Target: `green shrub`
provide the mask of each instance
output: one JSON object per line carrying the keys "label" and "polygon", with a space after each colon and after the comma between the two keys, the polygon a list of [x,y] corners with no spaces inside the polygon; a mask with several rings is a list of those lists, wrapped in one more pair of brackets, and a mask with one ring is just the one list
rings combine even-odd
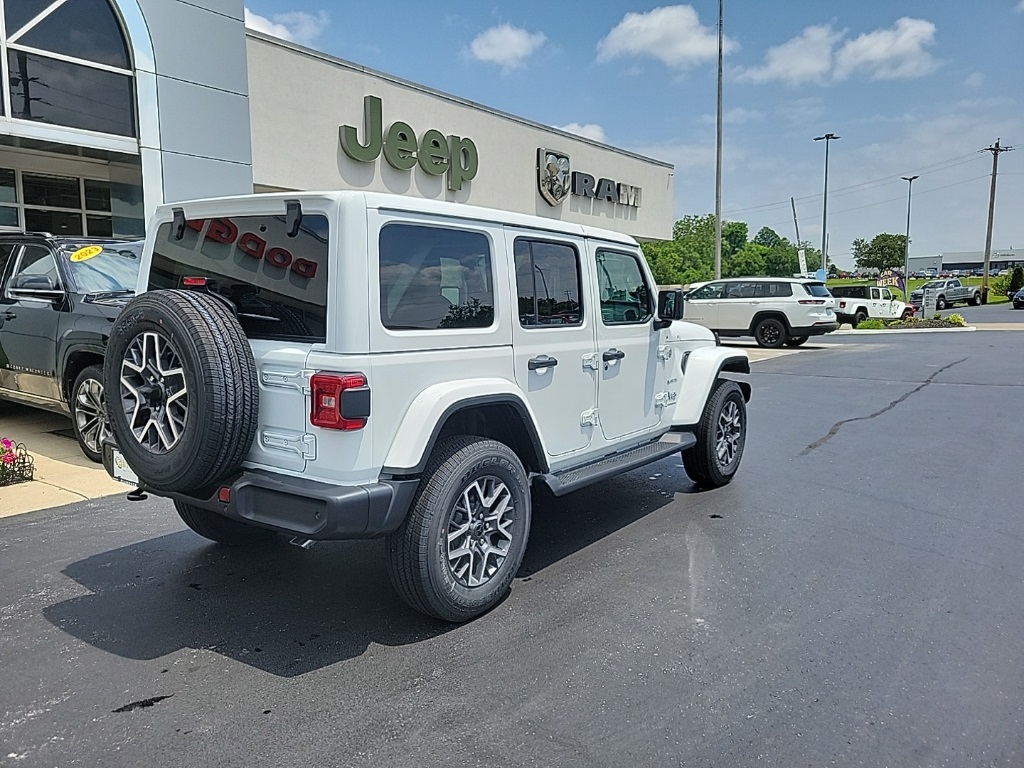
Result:
{"label": "green shrub", "polygon": [[857,326],[857,330],[883,330],[886,326],[885,324],[881,319],[871,318],[860,322]]}
{"label": "green shrub", "polygon": [[932,316],[931,320],[939,320],[943,319],[941,314],[937,312]]}
{"label": "green shrub", "polygon": [[955,326],[962,327],[966,326],[966,322],[963,316],[957,313],[952,313],[945,317],[945,320]]}
{"label": "green shrub", "polygon": [[1013,295],[1024,287],[1024,267],[1019,265],[1013,268],[1009,284],[1008,295]]}

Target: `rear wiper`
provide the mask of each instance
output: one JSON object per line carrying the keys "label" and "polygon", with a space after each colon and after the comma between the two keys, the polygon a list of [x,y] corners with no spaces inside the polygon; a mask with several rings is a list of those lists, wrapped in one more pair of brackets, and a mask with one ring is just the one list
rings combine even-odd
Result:
{"label": "rear wiper", "polygon": [[125,289],[113,291],[92,292],[87,294],[83,297],[83,301],[87,302],[124,296],[135,296],[135,290]]}

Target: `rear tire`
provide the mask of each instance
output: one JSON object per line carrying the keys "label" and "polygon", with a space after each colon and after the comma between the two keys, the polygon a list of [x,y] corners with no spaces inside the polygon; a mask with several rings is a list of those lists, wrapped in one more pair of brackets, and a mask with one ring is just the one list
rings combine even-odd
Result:
{"label": "rear tire", "polygon": [[70,394],[70,412],[75,436],[84,455],[92,461],[102,462],[102,442],[111,433],[105,405],[103,382],[103,365],[89,365],[79,373],[72,386]]}
{"label": "rear tire", "polygon": [[268,543],[276,538],[276,532],[236,521],[212,511],[175,500],[174,505],[183,522],[196,533],[214,542],[228,546],[255,546]]}
{"label": "rear tire", "polygon": [[747,425],[746,406],[742,391],[736,382],[719,379],[709,398],[696,431],[697,442],[693,447],[682,451],[683,465],[688,476],[700,487],[716,488],[730,483],[739,467],[744,447]]}
{"label": "rear tire", "polygon": [[975,293],[970,297],[969,303],[971,306],[975,306],[980,305],[981,301],[981,297],[980,293]]}
{"label": "rear tire", "polygon": [[947,303],[945,297],[940,296],[936,302],[936,311],[945,310],[947,307]]}
{"label": "rear tire", "polygon": [[808,340],[809,336],[793,336],[786,339],[785,342],[786,345],[792,347],[797,347],[802,345]]}
{"label": "rear tire", "polygon": [[758,345],[764,348],[779,348],[784,344],[786,337],[786,327],[780,320],[773,318],[766,318],[759,321],[754,329],[754,337]]}
{"label": "rear tire", "polygon": [[396,591],[411,607],[425,614],[449,622],[465,622],[494,607],[506,595],[523,559],[530,528],[531,504],[528,477],[517,455],[502,442],[466,435],[449,438],[436,447],[420,482],[420,489],[403,524],[387,538],[389,575]]}
{"label": "rear tire", "polygon": [[851,328],[856,329],[860,323],[867,319],[868,317],[867,313],[862,310],[858,310],[855,314],[851,322]]}

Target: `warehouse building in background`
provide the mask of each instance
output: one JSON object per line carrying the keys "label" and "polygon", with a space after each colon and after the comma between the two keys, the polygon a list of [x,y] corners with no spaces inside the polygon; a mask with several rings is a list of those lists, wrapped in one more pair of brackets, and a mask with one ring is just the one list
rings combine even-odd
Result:
{"label": "warehouse building in background", "polygon": [[330,189],[382,191],[504,209],[608,228],[642,239],[670,239],[674,214],[674,171],[672,165],[633,154],[247,30],[241,0],[0,0],[0,42],[4,89],[0,107],[0,226],[67,235],[139,236],[156,205],[192,198],[267,191]]}

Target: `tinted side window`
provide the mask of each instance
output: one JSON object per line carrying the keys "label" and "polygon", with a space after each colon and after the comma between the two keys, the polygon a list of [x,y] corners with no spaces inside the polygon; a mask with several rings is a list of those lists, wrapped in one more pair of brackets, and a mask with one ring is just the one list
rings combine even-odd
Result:
{"label": "tinted side window", "polygon": [[173,238],[172,223],[162,224],[157,233],[149,279],[149,289],[182,288],[184,277],[206,277],[209,282],[209,289],[228,298],[237,307],[239,321],[248,338],[293,339],[308,342],[326,341],[328,261],[328,220],[324,215],[304,214],[296,237],[288,237],[283,215],[240,216],[187,221],[180,240]]}
{"label": "tinted side window", "polygon": [[438,227],[404,224],[390,224],[381,229],[379,241],[380,300],[381,321],[385,327],[394,330],[424,330],[487,327],[494,323],[494,294],[491,250],[488,238],[480,233]]}
{"label": "tinted side window", "polygon": [[519,320],[523,327],[560,325],[579,326],[583,320],[583,310],[580,298],[581,290],[579,258],[576,249],[570,245],[517,238],[514,247]]}
{"label": "tinted side window", "polygon": [[793,295],[792,287],[792,283],[772,282],[761,282],[757,284],[756,297],[760,298],[789,297]]}
{"label": "tinted side window", "polygon": [[687,295],[687,299],[717,299],[722,297],[723,293],[723,283],[712,283],[696,289]]}
{"label": "tinted side window", "polygon": [[596,256],[598,283],[600,291],[602,320],[607,325],[615,324],[647,322],[652,316],[650,293],[647,287],[637,258],[629,254],[598,249]]}
{"label": "tinted side window", "polygon": [[59,275],[56,262],[53,255],[48,248],[36,245],[26,245],[12,277],[12,281],[19,277],[38,276],[48,276],[56,287],[60,285]]}
{"label": "tinted side window", "polygon": [[8,263],[14,251],[17,246],[15,244],[3,243],[0,246],[0,280],[2,280]]}
{"label": "tinted side window", "polygon": [[725,298],[738,299],[753,298],[757,288],[757,283],[750,281],[739,281],[726,283]]}

